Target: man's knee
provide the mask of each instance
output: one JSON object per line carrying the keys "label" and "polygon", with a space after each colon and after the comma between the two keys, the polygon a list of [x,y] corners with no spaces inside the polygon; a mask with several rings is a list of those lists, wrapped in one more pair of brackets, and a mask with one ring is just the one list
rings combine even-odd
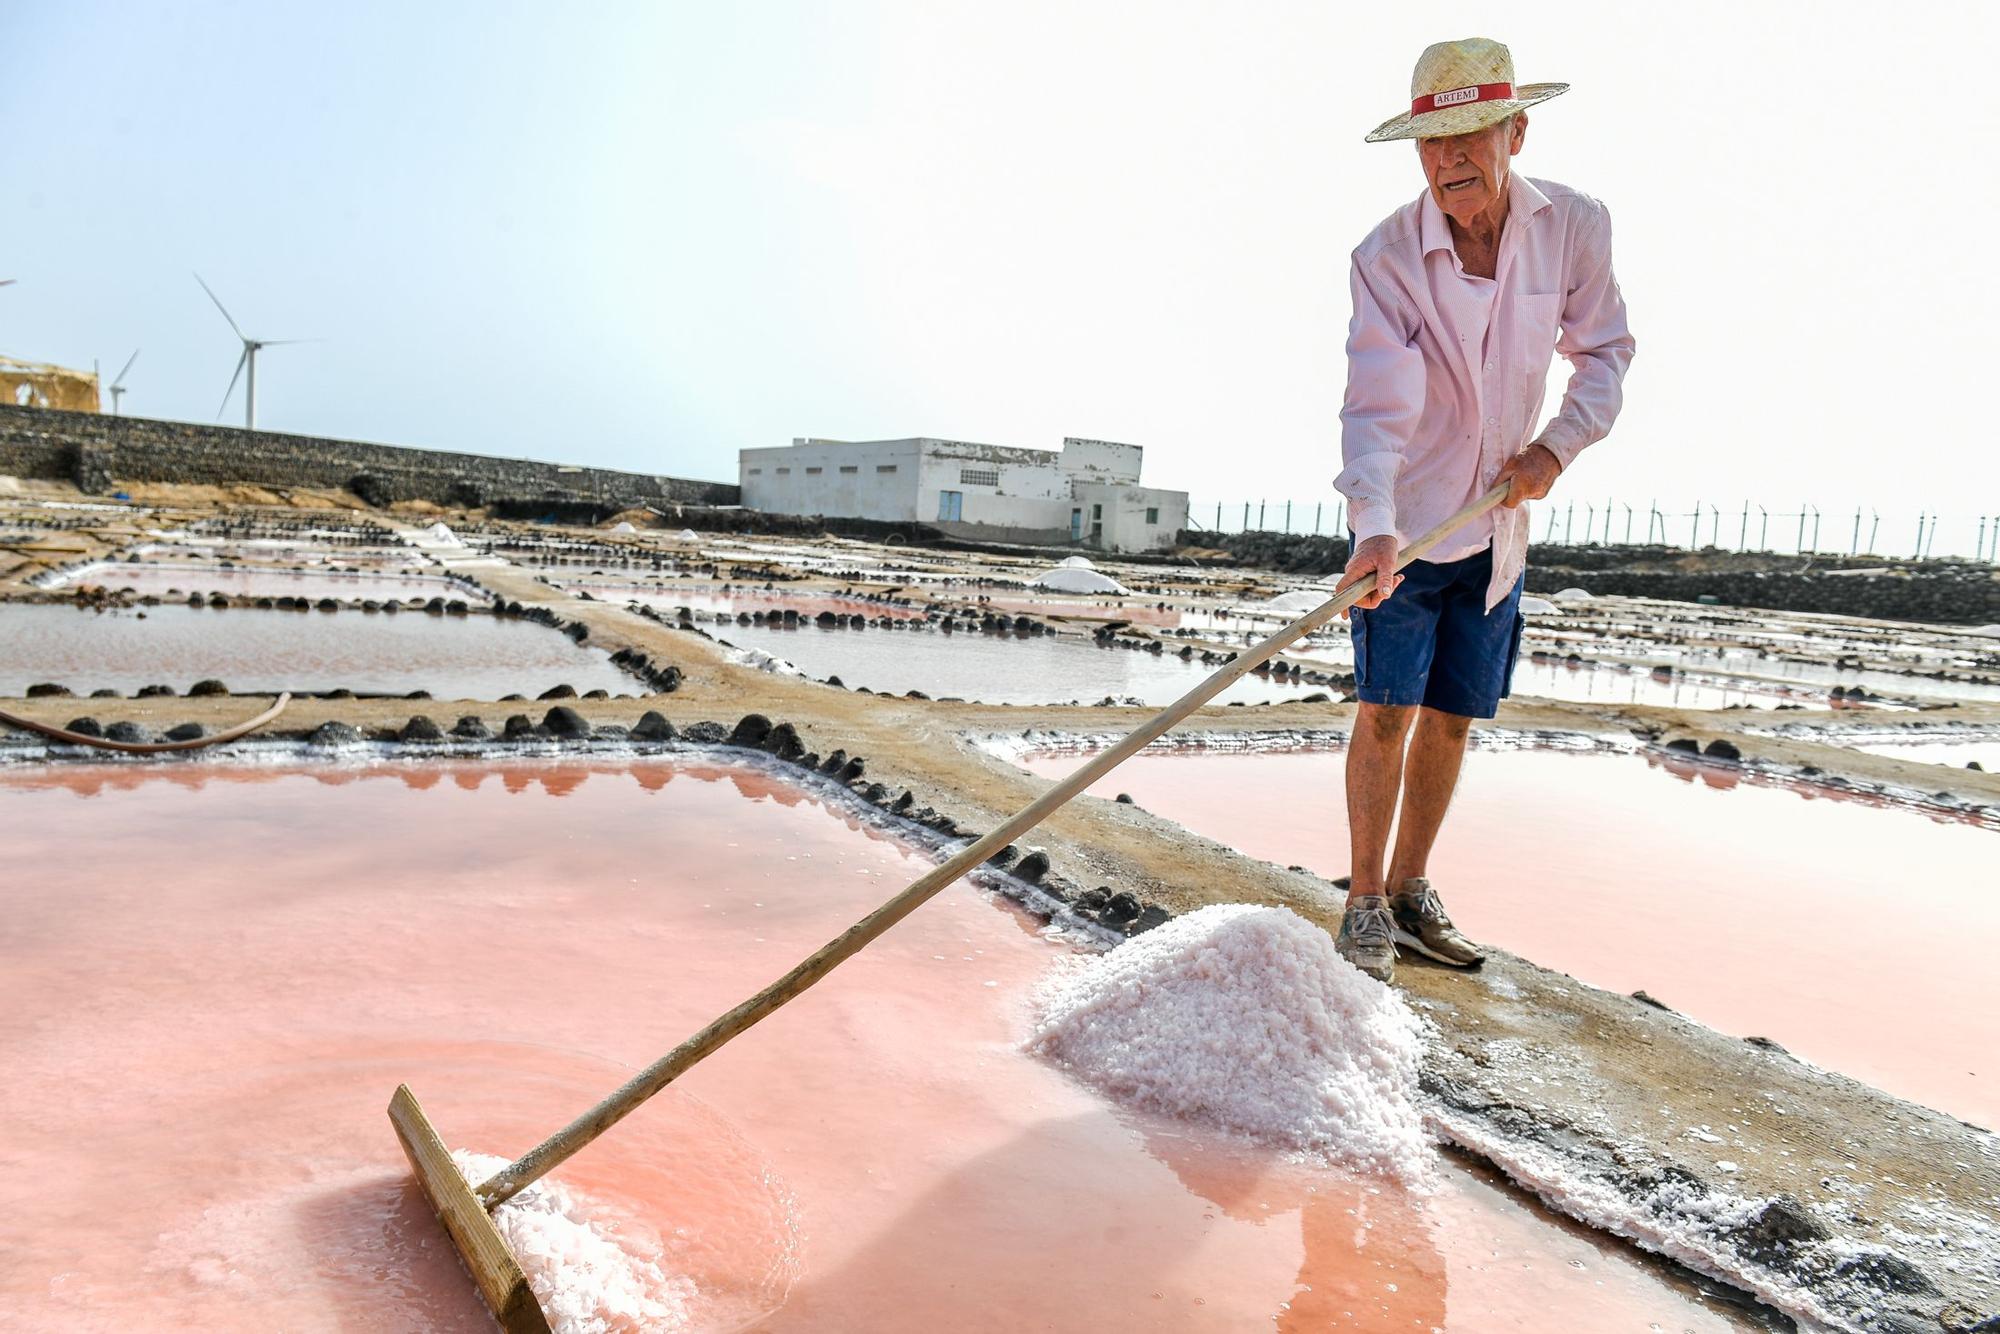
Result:
{"label": "man's knee", "polygon": [[1424,725],[1437,731],[1448,739],[1462,741],[1467,738],[1474,719],[1469,716],[1446,712],[1425,707],[1422,711]]}
{"label": "man's knee", "polygon": [[1400,740],[1406,733],[1417,711],[1417,706],[1396,706],[1361,702],[1358,708],[1355,727],[1356,733],[1365,733],[1373,739],[1389,742]]}

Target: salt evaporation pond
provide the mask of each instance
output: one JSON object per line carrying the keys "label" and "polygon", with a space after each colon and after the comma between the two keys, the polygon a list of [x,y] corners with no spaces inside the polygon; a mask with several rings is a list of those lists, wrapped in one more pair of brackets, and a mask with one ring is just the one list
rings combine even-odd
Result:
{"label": "salt evaporation pond", "polygon": [[130,589],[141,595],[161,595],[220,592],[230,596],[332,598],[339,600],[403,600],[441,596],[475,602],[489,601],[488,594],[466,583],[438,576],[379,572],[347,573],[323,570],[295,571],[273,568],[238,567],[229,569],[203,565],[108,563],[79,569],[43,586],[51,590],[98,586],[113,590]]}
{"label": "salt evaporation pond", "polygon": [[0,696],[20,696],[32,682],[56,682],[81,695],[102,687],[127,692],[158,682],[182,690],[198,680],[216,677],[238,692],[349,690],[398,695],[422,689],[441,699],[496,699],[514,692],[532,697],[558,684],[634,694],[642,688],[598,650],[578,645],[550,626],[489,616],[434,616],[410,610],[395,614],[346,611],[330,614],[237,608],[217,609],[168,604],[102,613],[59,604],[0,604]]}
{"label": "salt evaporation pond", "polygon": [[[1836,797],[1827,789],[1742,783],[1729,770],[1626,754],[1515,750],[1471,753],[1429,870],[1455,921],[1470,935],[1610,991],[1644,990],[1681,1012],[1728,1033],[1768,1036],[1807,1060],[1982,1125],[2000,1125],[2000,1069],[1990,1031],[2000,992],[1989,962],[2000,949],[2000,897],[1992,893],[2000,832]],[[1259,858],[1336,877],[1348,873],[1343,751],[1311,750],[1254,753],[1190,750],[1142,752],[1092,789],[1099,797],[1128,792],[1141,807]],[[1026,767],[1049,779],[1072,771],[1082,756],[1029,756]],[[1937,927],[1896,924],[1903,907]]]}
{"label": "salt evaporation pond", "polygon": [[844,615],[920,620],[926,618],[924,609],[893,606],[861,598],[843,597],[826,590],[784,591],[736,586],[725,592],[715,585],[633,584],[629,585],[565,582],[562,586],[569,591],[583,591],[602,601],[635,602],[669,612],[683,606],[695,612],[723,612],[733,615],[794,611],[803,616],[815,616],[824,611]]}
{"label": "salt evaporation pond", "polygon": [[1824,734],[1816,738],[1868,753],[1959,768],[1975,763],[1988,772],[2000,771],[2000,738],[1899,740],[1841,741],[1836,734]]}
{"label": "salt evaporation pond", "polygon": [[[515,1153],[592,1102],[629,1072],[781,972],[929,865],[897,840],[760,769],[691,758],[627,762],[466,763],[294,769],[182,763],[32,770],[0,775],[15,873],[0,888],[0,1057],[10,1206],[0,1217],[0,1298],[12,1328],[47,1331],[492,1328],[406,1168],[383,1109],[397,1082],[409,1081],[449,1140],[478,1152]],[[926,1334],[945,1329],[1673,1329],[1767,1329],[1609,1240],[1552,1219],[1448,1158],[1434,1196],[1233,1142],[1188,1124],[1121,1110],[1024,1050],[1031,991],[1066,954],[1014,911],[962,885],[945,892],[828,981],[687,1076],[556,1173],[633,1254],[656,1256],[696,1329]]]}
{"label": "salt evaporation pond", "polygon": [[[1159,707],[1178,699],[1216,668],[1179,660],[1174,649],[1158,654],[1099,647],[1082,636],[994,636],[971,630],[949,634],[916,631],[850,630],[734,624],[705,627],[718,638],[738,647],[761,649],[793,664],[812,677],[838,676],[844,685],[898,695],[914,689],[936,698],[956,697],[980,703],[1025,705],[1078,702],[1091,705],[1108,696]],[[1326,687],[1247,675],[1217,695],[1216,704],[1293,701]]]}

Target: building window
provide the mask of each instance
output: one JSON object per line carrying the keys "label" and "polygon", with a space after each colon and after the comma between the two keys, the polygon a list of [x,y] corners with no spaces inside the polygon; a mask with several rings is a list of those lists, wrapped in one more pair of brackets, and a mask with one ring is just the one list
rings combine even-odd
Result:
{"label": "building window", "polygon": [[997,469],[962,468],[960,472],[960,481],[962,485],[980,485],[996,487],[999,485],[999,473]]}
{"label": "building window", "polygon": [[856,474],[858,471],[858,465],[841,465],[838,470],[840,474],[845,475]]}
{"label": "building window", "polygon": [[758,476],[762,475],[762,469],[759,467],[753,467],[748,470],[750,476]]}
{"label": "building window", "polygon": [[805,469],[806,475],[810,476],[815,475],[819,475],[823,473],[823,467],[817,466],[810,466]]}
{"label": "building window", "polygon": [[777,475],[782,476],[786,476],[790,474],[791,470],[789,467],[778,467],[776,470]]}
{"label": "building window", "polygon": [[1102,504],[1094,504],[1092,507],[1092,518],[1093,522],[1101,522],[1103,509]]}
{"label": "building window", "polygon": [[1157,507],[1147,507],[1145,522],[1150,525],[1157,525],[1159,521],[1159,511]]}
{"label": "building window", "polygon": [[885,465],[876,465],[876,472],[879,474],[893,474],[897,472],[898,468],[896,464],[889,464]]}

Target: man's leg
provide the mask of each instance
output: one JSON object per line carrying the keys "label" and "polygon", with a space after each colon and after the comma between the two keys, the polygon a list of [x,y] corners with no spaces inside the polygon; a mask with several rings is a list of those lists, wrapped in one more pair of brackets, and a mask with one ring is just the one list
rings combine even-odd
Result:
{"label": "man's leg", "polygon": [[1418,709],[1361,702],[1358,706],[1346,760],[1346,782],[1351,850],[1350,897],[1384,894],[1383,861],[1405,774],[1405,742]]}
{"label": "man's leg", "polygon": [[[1385,882],[1390,894],[1398,893],[1407,880],[1427,875],[1427,862],[1458,781],[1472,719],[1423,707],[1418,710],[1414,731],[1402,763],[1402,796],[1394,850]],[[1350,757],[1350,809],[1354,804],[1352,781],[1353,761]]]}

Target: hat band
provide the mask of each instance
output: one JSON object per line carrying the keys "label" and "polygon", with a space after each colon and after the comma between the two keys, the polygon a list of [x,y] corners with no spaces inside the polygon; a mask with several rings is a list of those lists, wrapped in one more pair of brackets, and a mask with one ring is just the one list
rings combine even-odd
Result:
{"label": "hat band", "polygon": [[1515,86],[1510,82],[1470,86],[1418,97],[1413,100],[1411,112],[1413,116],[1444,108],[1487,101],[1514,99]]}

